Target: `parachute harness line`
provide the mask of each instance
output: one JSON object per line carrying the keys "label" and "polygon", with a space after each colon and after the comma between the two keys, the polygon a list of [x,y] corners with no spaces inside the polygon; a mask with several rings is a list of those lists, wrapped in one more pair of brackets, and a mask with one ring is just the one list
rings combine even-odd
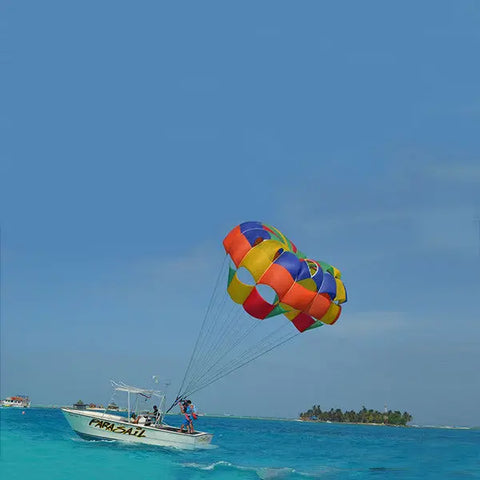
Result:
{"label": "parachute harness line", "polygon": [[191,357],[175,401],[167,411],[169,411],[182,400],[217,381],[297,336],[300,333],[293,329],[289,321],[279,322],[274,319],[267,319],[263,321],[253,318],[239,305],[231,301],[225,287],[227,282],[229,267],[228,256],[225,256]]}
{"label": "parachute harness line", "polygon": [[[191,357],[176,399],[168,411],[185,398],[213,383],[295,337],[300,333],[311,330],[326,324],[334,325],[341,313],[341,304],[347,301],[346,289],[341,278],[341,271],[325,262],[308,258],[281,232],[273,226],[261,222],[253,221],[243,223],[233,228],[223,240],[226,255],[221,268]],[[275,297],[267,301],[263,293],[266,287]],[[249,275],[249,279],[242,280],[245,270]]]}

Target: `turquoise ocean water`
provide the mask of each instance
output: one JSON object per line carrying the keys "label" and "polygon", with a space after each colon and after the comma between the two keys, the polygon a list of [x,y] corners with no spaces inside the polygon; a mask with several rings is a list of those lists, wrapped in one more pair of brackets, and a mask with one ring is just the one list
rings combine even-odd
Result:
{"label": "turquoise ocean water", "polygon": [[[31,408],[25,409],[1,409],[1,478],[12,480],[19,479],[72,480],[105,479],[304,479],[311,478],[330,479],[480,479],[480,429],[464,430],[432,428],[405,428],[248,419],[200,417],[196,428],[214,433],[213,445],[211,449],[187,452],[157,447],[130,446],[115,442],[82,440],[72,431],[60,410],[52,409]],[[181,422],[181,416],[168,416],[168,423],[176,425]]]}

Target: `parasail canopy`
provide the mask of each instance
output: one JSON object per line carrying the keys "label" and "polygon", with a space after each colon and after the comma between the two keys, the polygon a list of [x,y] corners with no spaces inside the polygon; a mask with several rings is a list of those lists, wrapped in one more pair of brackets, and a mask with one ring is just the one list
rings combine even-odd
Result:
{"label": "parasail canopy", "polygon": [[[177,397],[170,409],[183,399],[229,374],[297,336],[301,332],[311,330],[324,324],[334,324],[339,318],[342,304],[347,301],[346,290],[339,270],[328,263],[307,257],[281,232],[273,226],[255,221],[240,224],[231,230],[223,241],[226,256],[218,276],[193,352]],[[273,298],[266,298],[265,287],[273,291]],[[286,317],[288,321],[279,321]]]}
{"label": "parasail canopy", "polygon": [[[284,235],[276,228],[260,222],[245,222],[234,228],[226,237],[223,242],[224,247],[232,262],[229,273],[228,292],[232,300],[241,305],[253,317],[261,319],[283,314],[291,321],[300,332],[325,324],[334,324],[341,314],[341,304],[347,300],[345,287],[341,279],[341,274],[339,270],[327,263],[308,258]],[[276,297],[272,303],[263,298],[258,289],[258,285],[267,285],[275,291]],[[249,272],[255,283],[250,285],[240,280],[237,272],[243,268]]]}

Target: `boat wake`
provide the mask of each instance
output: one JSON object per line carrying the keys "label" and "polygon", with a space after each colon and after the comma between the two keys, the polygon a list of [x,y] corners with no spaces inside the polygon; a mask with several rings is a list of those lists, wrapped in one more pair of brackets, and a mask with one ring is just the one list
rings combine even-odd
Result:
{"label": "boat wake", "polygon": [[94,444],[101,443],[99,444],[108,443],[108,444],[115,443],[120,443],[116,440],[110,439],[88,439],[82,438],[78,436],[73,436],[75,437],[70,437],[72,441],[81,443],[90,444]]}
{"label": "boat wake", "polygon": [[210,444],[198,444],[195,448],[195,450],[214,450],[218,448],[218,445]]}
{"label": "boat wake", "polygon": [[459,426],[439,425],[418,425],[412,424],[414,425],[410,425],[410,427],[415,428],[427,428],[440,429],[461,430],[470,430],[474,427],[464,426]]}
{"label": "boat wake", "polygon": [[226,461],[218,461],[211,464],[204,465],[196,463],[186,463],[182,465],[187,468],[192,468],[205,471],[215,471],[236,470],[254,472],[260,480],[282,479],[286,478],[290,479],[301,478],[303,479],[308,478],[320,478],[321,474],[316,474],[300,472],[291,467],[261,467],[236,465]]}

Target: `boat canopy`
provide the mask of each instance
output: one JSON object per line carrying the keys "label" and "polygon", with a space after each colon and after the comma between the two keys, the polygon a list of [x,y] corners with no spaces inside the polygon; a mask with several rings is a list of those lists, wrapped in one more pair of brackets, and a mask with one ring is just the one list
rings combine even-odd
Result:
{"label": "boat canopy", "polygon": [[132,394],[137,394],[142,395],[148,398],[154,396],[162,399],[165,397],[165,393],[155,390],[145,389],[133,386],[129,386],[122,382],[116,382],[111,379],[111,384],[116,391],[121,391],[126,392]]}
{"label": "boat canopy", "polygon": [[165,409],[166,393],[157,390],[145,389],[133,386],[128,385],[122,382],[118,382],[111,380],[111,384],[115,391],[127,392],[127,414],[129,418],[132,412],[131,403],[131,395],[139,395],[149,399],[153,397],[156,397],[160,399],[159,406],[160,417],[159,418],[160,422],[163,418]]}

